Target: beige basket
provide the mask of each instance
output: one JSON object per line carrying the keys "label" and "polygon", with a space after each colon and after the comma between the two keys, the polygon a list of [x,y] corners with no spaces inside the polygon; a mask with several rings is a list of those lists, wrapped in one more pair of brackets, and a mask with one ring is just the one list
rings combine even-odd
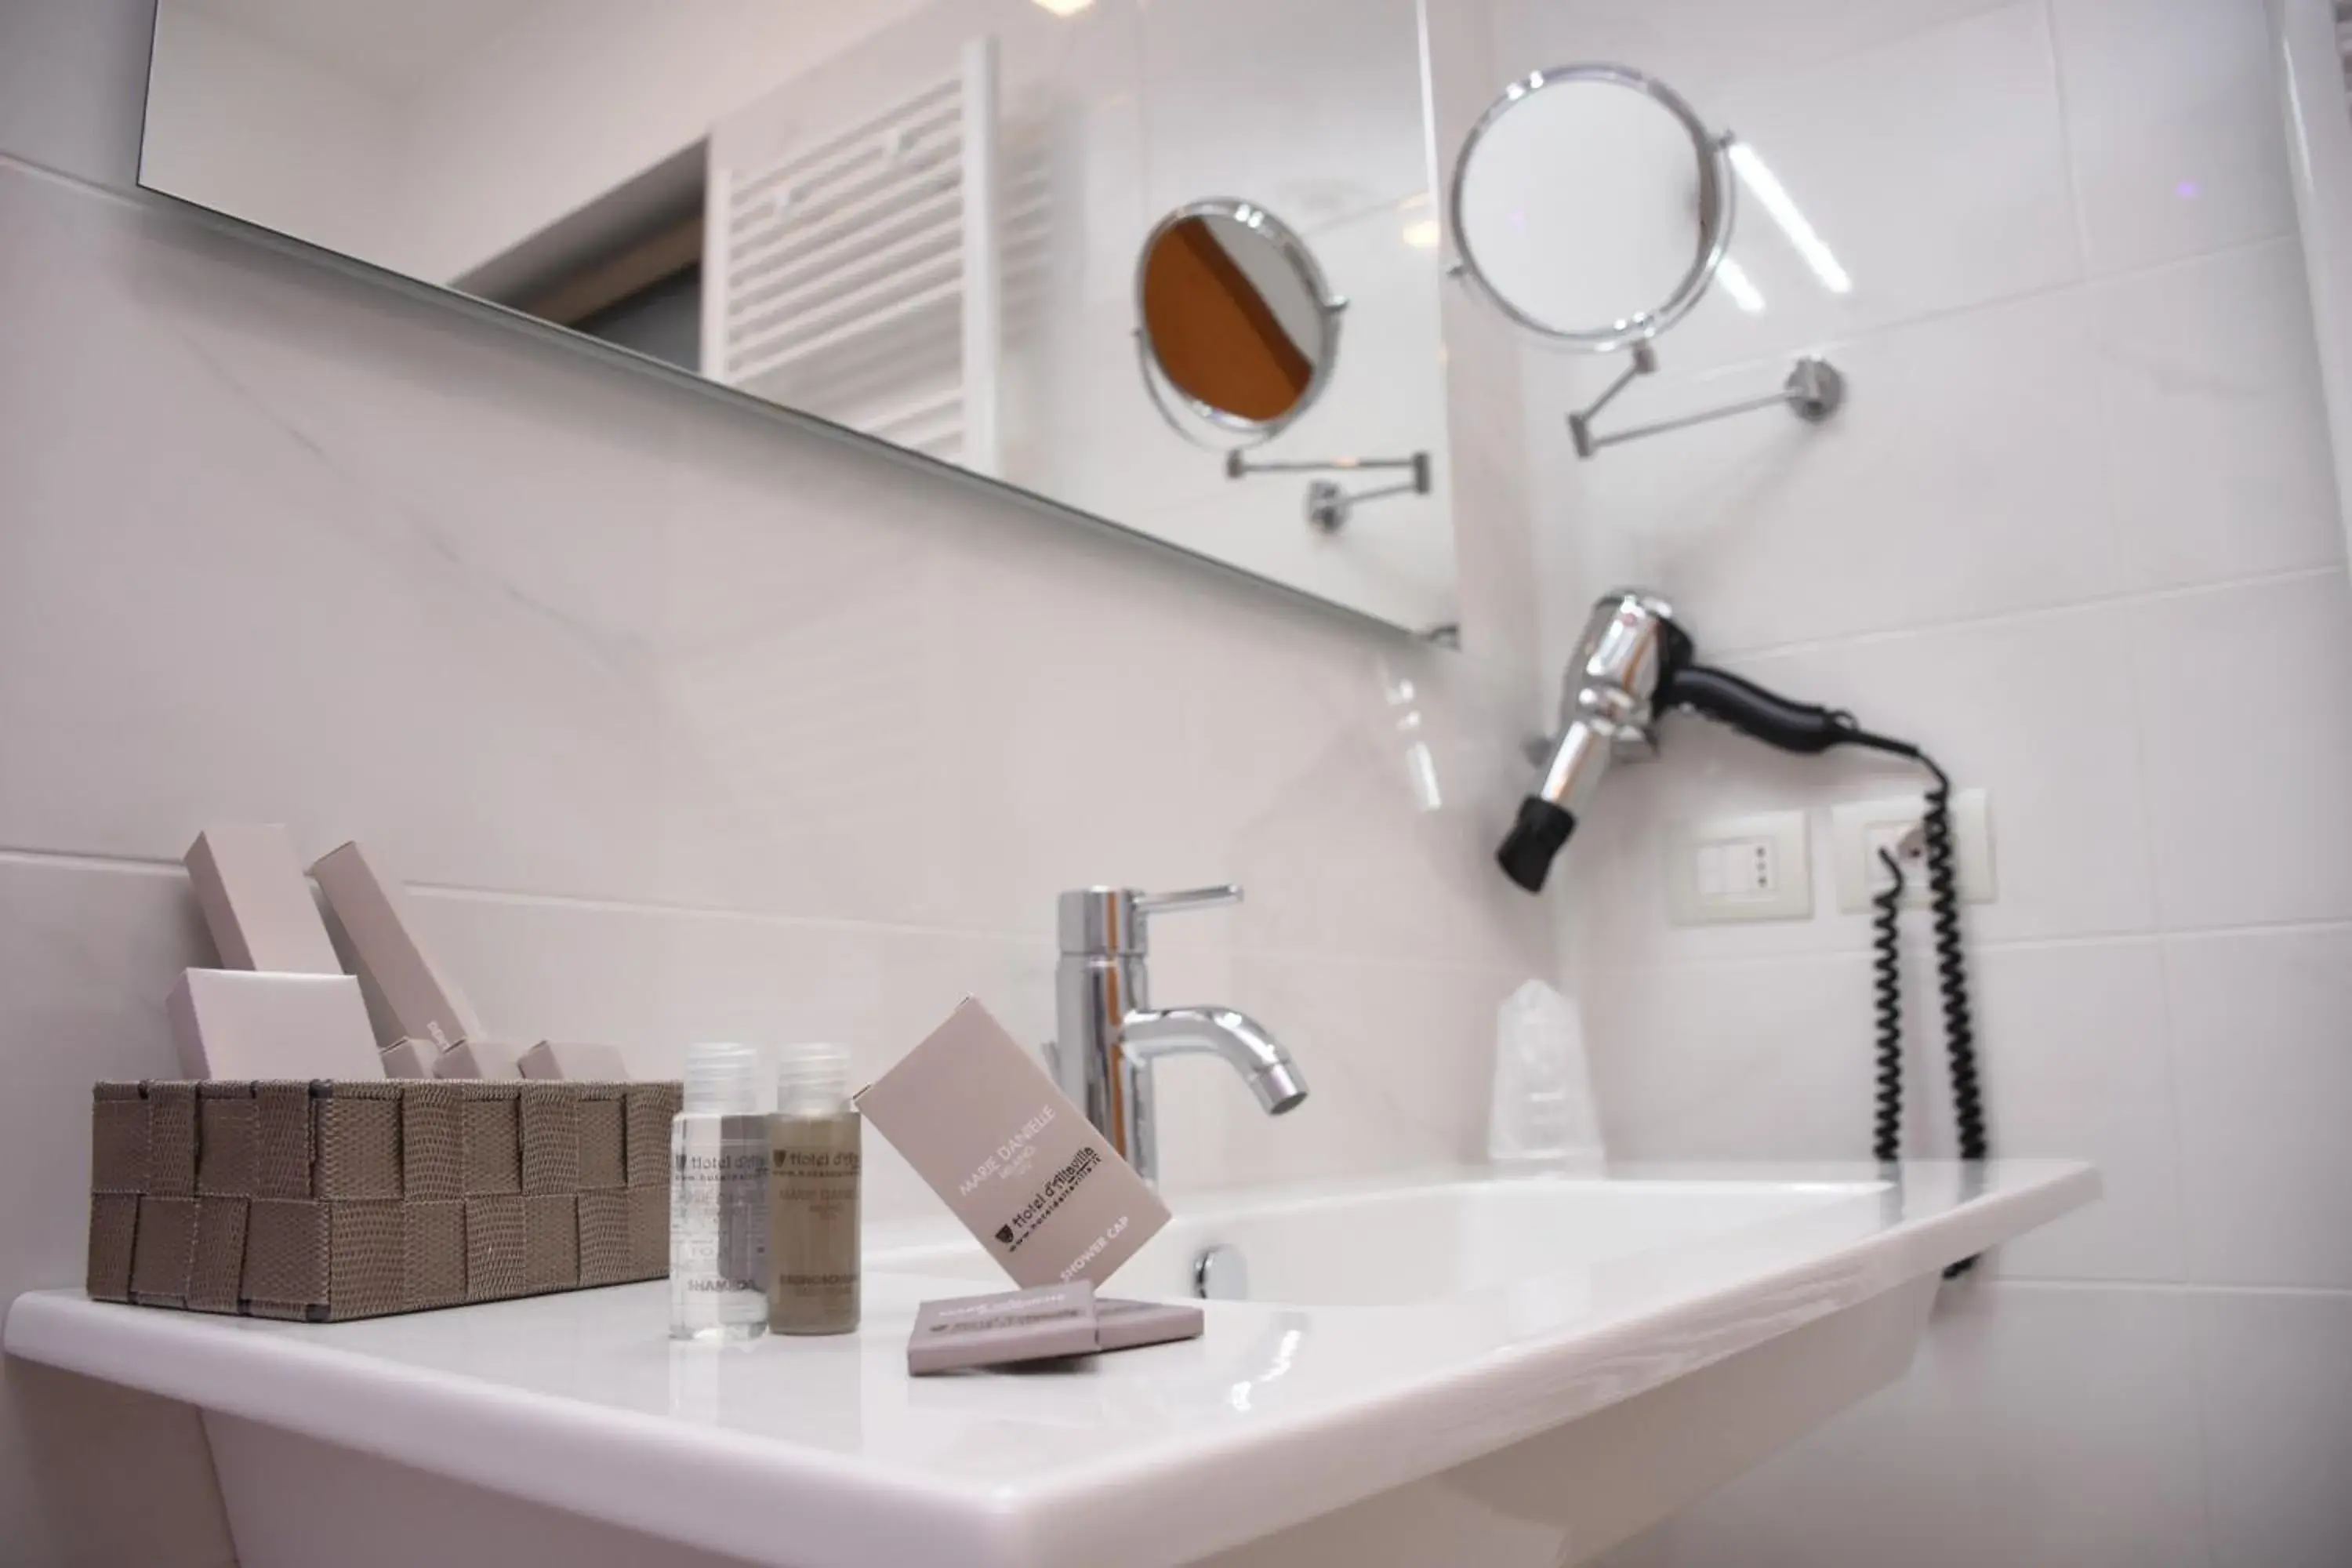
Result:
{"label": "beige basket", "polygon": [[92,1184],[87,1290],[95,1299],[187,1310],[309,1321],[342,1321],[663,1277],[667,1273],[669,1129],[681,1100],[678,1083],[321,1081],[100,1083],[94,1091]]}

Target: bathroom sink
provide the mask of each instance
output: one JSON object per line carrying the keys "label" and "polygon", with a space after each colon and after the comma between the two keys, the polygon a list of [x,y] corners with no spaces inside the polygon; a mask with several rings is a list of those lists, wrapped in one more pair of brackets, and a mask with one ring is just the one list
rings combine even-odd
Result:
{"label": "bathroom sink", "polygon": [[2098,1178],[2076,1163],[2000,1160],[1981,1164],[1625,1171],[1607,1180],[1501,1180],[1472,1172],[1194,1201],[1109,1283],[1123,1295],[1188,1295],[1194,1258],[1214,1243],[1238,1247],[1252,1279],[1246,1300],[1211,1300],[1202,1337],[1026,1373],[908,1378],[905,1342],[919,1301],[996,1284],[972,1245],[922,1226],[870,1235],[862,1330],[836,1339],[672,1347],[659,1281],[331,1326],[221,1318],[89,1301],[79,1291],[33,1291],[9,1309],[8,1352],[199,1405],[244,1568],[560,1562],[568,1566],[971,1568],[1550,1568],[1588,1559],[1761,1459],[1903,1373],[1926,1326],[1943,1268],[2091,1200]]}
{"label": "bathroom sink", "polygon": [[[1383,1306],[1433,1302],[1546,1276],[1595,1268],[1797,1216],[1832,1204],[1869,1198],[1888,1189],[1885,1181],[1491,1178],[1464,1173],[1401,1184],[1377,1183],[1179,1202],[1174,1221],[1123,1267],[1108,1288],[1122,1294],[1176,1299],[1194,1294],[1196,1263],[1213,1247],[1239,1258],[1248,1283],[1237,1299],[1306,1305]],[[995,1262],[958,1231],[925,1226],[878,1230],[868,1237],[869,1267],[983,1282],[1002,1279]]]}

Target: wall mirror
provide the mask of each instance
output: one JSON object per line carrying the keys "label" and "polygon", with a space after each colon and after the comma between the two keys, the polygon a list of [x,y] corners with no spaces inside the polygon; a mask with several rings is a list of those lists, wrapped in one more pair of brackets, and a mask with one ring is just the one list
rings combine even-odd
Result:
{"label": "wall mirror", "polygon": [[[1345,299],[1332,293],[1305,238],[1261,206],[1244,200],[1222,198],[1183,205],[1156,226],[1143,245],[1137,265],[1137,341],[1145,389],[1171,429],[1198,445],[1223,449],[1225,477],[1237,480],[1261,475],[1317,477],[1286,481],[1298,487],[1298,516],[1317,531],[1330,535],[1352,525],[1360,506],[1392,498],[1428,497],[1433,489],[1433,458],[1425,448],[1402,456],[1249,458],[1244,449],[1271,442],[1312,408],[1338,370]],[[1401,469],[1394,481],[1353,489],[1334,476]]]}
{"label": "wall mirror", "polygon": [[[1340,38],[1311,0],[700,0],[590,9],[552,0],[370,5],[362,0],[159,0],[141,169],[145,186],[426,283],[513,309],[761,401],[818,418],[1382,621],[1426,633],[1457,621],[1439,321],[1442,285],[1418,0],[1360,0]],[[1205,281],[1225,289],[1227,338],[1154,330],[1143,353],[1165,401],[1138,384],[1141,321]],[[1373,507],[1332,478],[1332,459],[1419,458],[1418,479]],[[1346,297],[1350,354],[1339,356],[1336,300]],[[1304,490],[1338,495],[1318,520]],[[1225,448],[1251,448],[1238,475]]]}
{"label": "wall mirror", "polygon": [[1234,198],[1185,205],[1156,225],[1142,245],[1137,267],[1137,334],[1149,393],[1177,405],[1169,420],[1181,433],[1199,438],[1184,416],[1243,446],[1271,438],[1312,405],[1337,367],[1345,300],[1333,295],[1308,247],[1289,226],[1255,204]]}
{"label": "wall mirror", "polygon": [[1695,305],[1717,273],[1730,242],[1734,192],[1724,147],[1688,104],[1665,85],[1622,67],[1584,64],[1539,72],[1510,84],[1467,136],[1457,161],[1452,200],[1453,225],[1466,274],[1512,320],[1559,342],[1604,353],[1654,337]]}
{"label": "wall mirror", "polygon": [[1654,340],[1684,318],[1717,280],[1726,263],[1735,217],[1735,137],[1710,129],[1695,108],[1665,83],[1624,66],[1586,62],[1537,71],[1509,84],[1466,135],[1453,170],[1449,216],[1464,275],[1488,302],[1529,332],[1574,351],[1629,353],[1627,368],[1594,402],[1567,416],[1577,455],[1589,458],[1604,447],[1759,408],[1786,405],[1809,423],[1825,421],[1843,401],[1843,377],[1823,359],[1801,358],[1778,393],[1601,434],[1592,421],[1632,381],[1658,368]]}

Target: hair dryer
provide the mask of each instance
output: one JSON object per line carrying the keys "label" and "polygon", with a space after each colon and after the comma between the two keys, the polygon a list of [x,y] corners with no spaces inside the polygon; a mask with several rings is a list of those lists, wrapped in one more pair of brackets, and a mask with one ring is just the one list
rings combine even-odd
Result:
{"label": "hair dryer", "polygon": [[1811,755],[1839,745],[1857,745],[1926,761],[1915,745],[1863,731],[1849,712],[1792,701],[1729,672],[1696,664],[1694,640],[1676,624],[1671,606],[1654,595],[1630,589],[1606,595],[1596,604],[1564,677],[1560,732],[1536,790],[1526,798],[1496,858],[1507,875],[1528,892],[1538,892],[1612,760],[1654,755],[1655,715],[1677,708],[1699,713],[1783,751]]}
{"label": "hair dryer", "polygon": [[[1983,1159],[1988,1144],[1976,1071],[1948,807],[1950,781],[1916,744],[1863,730],[1850,712],[1793,701],[1729,672],[1696,664],[1695,644],[1664,600],[1636,589],[1607,595],[1595,605],[1564,677],[1560,730],[1535,792],[1525,798],[1496,858],[1509,879],[1531,893],[1539,890],[1612,760],[1654,755],[1656,716],[1675,708],[1696,712],[1785,752],[1814,755],[1838,746],[1857,746],[1913,759],[1933,774],[1922,822],[1938,975],[1962,1157]],[[1874,1157],[1891,1162],[1899,1152],[1901,1043],[1894,911],[1901,892],[1901,868],[1886,857],[1895,889],[1882,899],[1876,945],[1879,1003],[1878,1097]]]}

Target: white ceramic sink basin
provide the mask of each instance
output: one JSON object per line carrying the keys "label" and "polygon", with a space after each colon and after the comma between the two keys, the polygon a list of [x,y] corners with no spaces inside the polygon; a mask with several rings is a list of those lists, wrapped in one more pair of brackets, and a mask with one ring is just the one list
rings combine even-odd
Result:
{"label": "white ceramic sink basin", "polygon": [[[1402,1184],[1381,1183],[1215,1199],[1182,1205],[1172,1223],[1121,1269],[1108,1291],[1171,1300],[1194,1294],[1195,1259],[1211,1247],[1234,1247],[1244,1262],[1248,1285],[1240,1299],[1305,1305],[1381,1306],[1431,1302],[1696,1242],[1886,1190],[1884,1181],[1514,1179],[1456,1176]],[[877,1231],[869,1240],[869,1267],[991,1282],[1003,1278],[994,1262],[957,1231],[928,1227]]]}
{"label": "white ceramic sink basin", "polygon": [[1209,1301],[1203,1337],[1036,1372],[908,1379],[904,1347],[918,1301],[997,1284],[971,1244],[924,1227],[869,1237],[864,1327],[854,1337],[672,1347],[659,1282],[330,1326],[230,1319],[90,1302],[75,1290],[28,1293],[7,1314],[7,1352],[200,1405],[244,1568],[562,1563],[568,1568],[1551,1568],[1588,1558],[1765,1457],[1903,1372],[1925,1327],[1941,1269],[2090,1200],[2098,1180],[2079,1163],[1631,1172],[1611,1181],[1496,1181],[1472,1173],[1179,1205],[1179,1219],[1110,1283],[1118,1294],[1181,1296],[1196,1253],[1213,1241],[1239,1246],[1254,1276],[1250,1300]]}

